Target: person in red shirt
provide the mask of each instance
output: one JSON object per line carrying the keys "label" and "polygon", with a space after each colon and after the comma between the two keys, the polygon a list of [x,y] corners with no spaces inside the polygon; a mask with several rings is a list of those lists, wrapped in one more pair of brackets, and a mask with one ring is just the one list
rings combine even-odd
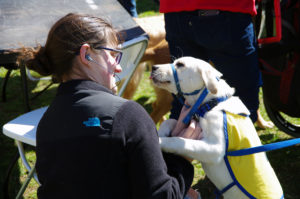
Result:
{"label": "person in red shirt", "polygon": [[161,0],[160,3],[160,12],[164,13],[177,12],[189,11],[202,10],[217,10],[222,11],[237,12],[244,13],[252,15],[256,15],[255,0],[241,0],[237,1],[237,0],[204,0],[186,0],[184,1],[180,0]]}
{"label": "person in red shirt", "polygon": [[[240,97],[251,113],[250,117],[254,123],[257,119],[257,112],[259,105],[258,95],[259,93],[259,88],[262,84],[261,75],[259,70],[255,35],[252,20],[252,16],[256,15],[255,0],[164,0],[160,0],[160,12],[164,14],[165,20],[166,38],[169,44],[170,52],[172,58],[176,58],[184,56],[190,56],[202,59],[210,62],[222,73],[224,78],[236,91],[236,95]],[[174,99],[171,112],[171,118],[177,118],[180,112],[182,106],[178,100]]]}

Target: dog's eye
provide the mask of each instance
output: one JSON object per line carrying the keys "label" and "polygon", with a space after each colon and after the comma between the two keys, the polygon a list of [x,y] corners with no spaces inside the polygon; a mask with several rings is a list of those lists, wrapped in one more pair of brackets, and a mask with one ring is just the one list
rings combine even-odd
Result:
{"label": "dog's eye", "polygon": [[181,68],[179,67],[184,67],[184,64],[181,62],[177,62],[176,65],[176,67]]}

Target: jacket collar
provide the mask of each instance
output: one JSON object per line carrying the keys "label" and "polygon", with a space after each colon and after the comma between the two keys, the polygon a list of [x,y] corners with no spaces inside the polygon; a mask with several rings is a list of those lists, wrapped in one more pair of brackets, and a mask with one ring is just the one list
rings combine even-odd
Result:
{"label": "jacket collar", "polygon": [[109,93],[114,95],[112,91],[105,87],[100,84],[90,80],[71,80],[60,84],[57,91],[57,95],[60,95],[68,93],[73,93],[80,90],[90,90],[101,91]]}

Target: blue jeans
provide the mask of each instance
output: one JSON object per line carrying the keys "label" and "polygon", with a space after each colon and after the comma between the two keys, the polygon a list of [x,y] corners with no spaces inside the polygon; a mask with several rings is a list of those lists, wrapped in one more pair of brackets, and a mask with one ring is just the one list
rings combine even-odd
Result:
{"label": "blue jeans", "polygon": [[[259,104],[258,96],[259,92],[259,88],[262,84],[261,75],[259,70],[256,46],[256,40],[252,20],[250,15],[246,14],[221,11],[215,15],[201,16],[196,10],[191,12],[187,12],[169,13],[165,14],[165,18],[166,38],[169,44],[171,56],[177,58],[184,56],[190,56],[202,59],[213,63],[217,70],[223,73],[223,77],[231,87],[236,89],[235,95],[239,96],[251,113],[250,117],[254,123],[257,119],[257,111]],[[179,115],[182,105],[174,98],[170,117],[177,119]]]}
{"label": "blue jeans", "polygon": [[127,11],[132,17],[138,17],[137,11],[136,8],[136,4],[135,0],[118,0],[120,3]]}

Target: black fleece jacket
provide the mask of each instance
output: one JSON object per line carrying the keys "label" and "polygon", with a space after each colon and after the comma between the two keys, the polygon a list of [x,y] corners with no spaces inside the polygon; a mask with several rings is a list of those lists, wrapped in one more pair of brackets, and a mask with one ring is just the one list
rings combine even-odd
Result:
{"label": "black fleece jacket", "polygon": [[137,103],[113,95],[109,90],[94,82],[85,80],[74,80],[60,84],[56,97],[40,121],[37,131],[37,172],[41,185],[38,190],[38,198],[43,199],[91,198],[116,199],[137,198],[141,199],[152,198],[166,199],[171,198],[182,198],[192,183],[194,170],[192,165],[183,158],[170,154],[162,154],[160,149],[155,125],[144,109]]}

